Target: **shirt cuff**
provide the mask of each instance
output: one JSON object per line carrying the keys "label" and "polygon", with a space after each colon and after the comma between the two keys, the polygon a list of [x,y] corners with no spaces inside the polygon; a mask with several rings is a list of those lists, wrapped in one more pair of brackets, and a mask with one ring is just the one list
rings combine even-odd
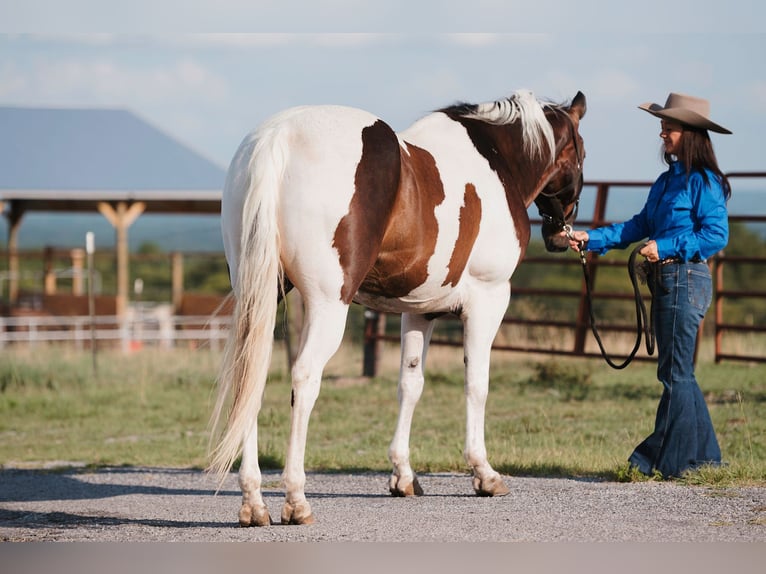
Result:
{"label": "shirt cuff", "polygon": [[673,256],[677,255],[674,250],[671,239],[656,239],[655,242],[657,247],[658,253],[658,258],[661,260]]}
{"label": "shirt cuff", "polygon": [[589,238],[586,247],[588,251],[602,252],[604,248],[604,243],[602,234],[597,230],[588,231]]}

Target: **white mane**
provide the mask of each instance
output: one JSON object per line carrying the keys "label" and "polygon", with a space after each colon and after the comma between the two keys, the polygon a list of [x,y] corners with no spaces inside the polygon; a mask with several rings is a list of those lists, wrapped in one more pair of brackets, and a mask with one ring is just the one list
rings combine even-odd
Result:
{"label": "white mane", "polygon": [[543,149],[546,145],[552,162],[555,155],[555,139],[553,130],[544,113],[544,106],[549,106],[538,101],[532,92],[527,90],[518,90],[509,98],[486,103],[478,104],[474,112],[468,113],[463,117],[479,119],[485,122],[496,125],[504,125],[520,121],[522,129],[524,148],[527,153],[533,156],[542,156]]}

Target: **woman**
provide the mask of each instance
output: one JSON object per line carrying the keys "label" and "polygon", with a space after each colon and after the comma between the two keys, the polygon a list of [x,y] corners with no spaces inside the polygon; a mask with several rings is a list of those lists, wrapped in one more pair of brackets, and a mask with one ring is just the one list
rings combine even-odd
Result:
{"label": "woman", "polygon": [[699,326],[712,298],[712,280],[706,260],[726,246],[728,240],[727,201],[731,192],[729,182],[718,166],[708,131],[727,134],[732,133],[709,119],[709,104],[706,100],[671,92],[664,107],[654,104],[642,104],[640,108],[660,118],[665,161],[669,167],[654,183],[642,211],[627,221],[587,231],[574,231],[569,238],[573,250],[585,249],[602,254],[613,248],[624,248],[633,243],[648,238],[639,253],[659,266],[662,289],[655,289],[653,305],[658,353],[658,377],[664,388],[657,411],[654,432],[636,448],[629,459],[630,464],[648,476],[657,470],[664,477],[678,477],[687,470],[706,464],[721,464],[721,453],[707,406],[694,374],[694,354]]}

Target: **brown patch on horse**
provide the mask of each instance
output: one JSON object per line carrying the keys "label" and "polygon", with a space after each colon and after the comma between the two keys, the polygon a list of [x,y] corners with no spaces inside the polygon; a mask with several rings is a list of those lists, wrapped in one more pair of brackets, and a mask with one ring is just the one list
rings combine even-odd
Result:
{"label": "brown patch on horse", "polygon": [[425,150],[407,143],[407,152],[402,153],[400,184],[389,222],[375,263],[359,289],[370,294],[393,298],[404,296],[425,282],[428,276],[427,265],[435,250],[438,232],[438,224],[434,210],[445,198],[442,181],[433,156]]}
{"label": "brown patch on horse", "polygon": [[333,245],[338,251],[340,263],[344,276],[340,297],[343,302],[350,303],[365,276],[375,261],[388,224],[397,195],[401,166],[400,146],[396,134],[385,122],[380,120],[363,129],[361,134],[363,145],[362,154],[355,173],[355,191],[349,206],[348,213],[341,220],[334,234]]}
{"label": "brown patch on horse", "polygon": [[479,231],[482,212],[481,201],[476,192],[475,186],[468,182],[465,187],[464,204],[460,209],[459,220],[459,233],[448,266],[448,273],[442,286],[450,285],[454,287],[458,282],[464,270]]}
{"label": "brown patch on horse", "polygon": [[536,189],[537,181],[531,179],[529,174],[542,170],[544,159],[529,158],[523,150],[523,138],[520,124],[493,125],[446,112],[455,121],[461,123],[479,154],[486,159],[491,169],[496,173],[504,188],[507,202],[523,257],[529,242],[531,233],[529,217],[527,211],[527,200],[531,190]]}

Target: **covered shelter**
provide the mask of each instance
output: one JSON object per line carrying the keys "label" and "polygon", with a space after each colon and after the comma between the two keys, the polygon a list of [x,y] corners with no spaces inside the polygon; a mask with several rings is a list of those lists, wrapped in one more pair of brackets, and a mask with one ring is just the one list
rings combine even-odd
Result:
{"label": "covered shelter", "polygon": [[120,316],[127,308],[129,275],[128,228],[142,214],[219,214],[225,170],[127,110],[8,107],[0,106],[0,210],[8,220],[9,298],[13,304],[18,296],[18,233],[24,214],[32,211],[101,213],[114,228],[117,269],[116,311]]}

